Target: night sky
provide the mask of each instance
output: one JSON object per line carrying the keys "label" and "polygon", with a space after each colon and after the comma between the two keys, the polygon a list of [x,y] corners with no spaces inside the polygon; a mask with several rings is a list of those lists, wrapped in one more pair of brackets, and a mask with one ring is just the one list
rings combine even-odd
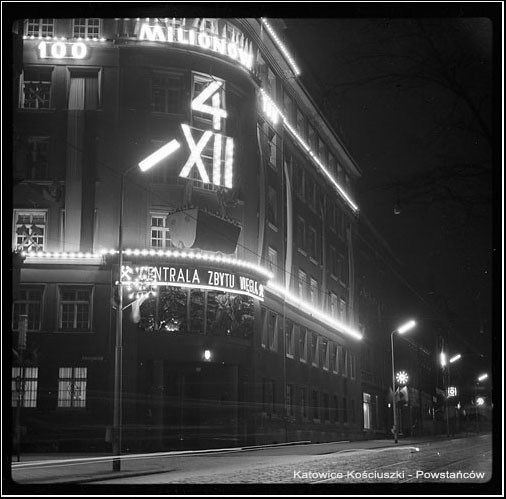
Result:
{"label": "night sky", "polygon": [[494,49],[493,20],[473,12],[468,16],[438,18],[434,13],[395,18],[376,14],[368,16],[367,9],[345,11],[343,17],[336,17],[336,8],[330,17],[285,19],[288,29],[283,33],[302,71],[301,77],[308,88],[319,88],[320,105],[342,138],[363,173],[355,195],[363,215],[373,223],[401,260],[406,275],[429,300],[435,300],[452,322],[451,348],[471,356],[473,366],[490,367],[493,336],[501,338],[500,322],[492,323],[492,262],[502,251],[499,240],[493,238],[492,152],[498,141],[491,126],[494,121],[492,98],[497,99],[492,62]]}

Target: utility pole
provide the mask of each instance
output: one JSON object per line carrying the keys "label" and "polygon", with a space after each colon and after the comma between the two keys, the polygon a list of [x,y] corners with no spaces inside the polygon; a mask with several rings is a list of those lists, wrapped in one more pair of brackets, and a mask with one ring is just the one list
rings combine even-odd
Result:
{"label": "utility pole", "polygon": [[17,461],[20,462],[21,423],[21,408],[24,398],[25,379],[24,381],[24,353],[26,349],[26,338],[28,322],[28,317],[25,313],[19,316],[18,326],[19,330],[18,335],[18,350],[20,369],[20,373],[16,380],[17,401],[16,412],[16,439]]}

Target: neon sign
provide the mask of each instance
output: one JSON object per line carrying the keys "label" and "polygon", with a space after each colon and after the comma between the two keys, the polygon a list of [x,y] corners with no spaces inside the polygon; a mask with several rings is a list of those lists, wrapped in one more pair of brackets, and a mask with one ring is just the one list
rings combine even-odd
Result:
{"label": "neon sign", "polygon": [[39,53],[39,57],[43,59],[49,58],[60,59],[84,59],[88,54],[88,48],[86,44],[82,42],[75,42],[67,43],[60,41],[53,42],[41,41],[37,46]]}
{"label": "neon sign", "polygon": [[163,266],[148,266],[132,267],[128,265],[122,265],[121,284],[128,286],[144,285],[159,286],[192,287],[229,292],[246,295],[262,300],[264,299],[264,286],[257,280],[239,273],[192,266],[179,265]]}
{"label": "neon sign", "polygon": [[223,37],[209,33],[205,31],[198,31],[194,29],[185,29],[181,27],[154,25],[143,23],[140,27],[138,40],[146,40],[154,42],[158,41],[168,43],[172,43],[198,47],[202,49],[207,50],[223,55],[236,61],[249,70],[252,70],[253,64],[253,54],[246,41],[241,44]]}

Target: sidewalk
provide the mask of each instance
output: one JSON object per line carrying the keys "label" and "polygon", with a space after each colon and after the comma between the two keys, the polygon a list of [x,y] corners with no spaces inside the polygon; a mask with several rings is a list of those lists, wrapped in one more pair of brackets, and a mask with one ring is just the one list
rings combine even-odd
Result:
{"label": "sidewalk", "polygon": [[[148,475],[173,471],[174,462],[164,458],[218,455],[224,453],[243,453],[269,449],[273,451],[278,447],[289,455],[297,456],[302,454],[307,455],[331,454],[342,450],[371,449],[398,446],[415,446],[425,443],[449,439],[445,435],[431,435],[423,437],[400,438],[398,444],[394,444],[393,439],[368,440],[333,442],[318,444],[301,443],[297,444],[291,443],[265,446],[242,447],[188,451],[176,451],[141,454],[126,454],[121,456],[121,471],[113,471],[112,466],[113,455],[105,454],[74,454],[70,453],[38,454],[31,454],[21,455],[20,463],[16,462],[17,456],[12,456],[11,477],[13,482],[21,485],[26,484],[72,484],[92,482],[114,478],[118,478]],[[460,433],[450,439],[464,438],[474,436]],[[314,450],[311,454],[304,444],[312,446]],[[293,447],[293,453],[287,453],[287,446]]]}

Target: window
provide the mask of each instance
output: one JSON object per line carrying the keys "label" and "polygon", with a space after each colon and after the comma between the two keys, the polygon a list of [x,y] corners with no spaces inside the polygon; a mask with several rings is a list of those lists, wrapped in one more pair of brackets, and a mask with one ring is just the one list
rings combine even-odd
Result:
{"label": "window", "polygon": [[15,226],[14,243],[15,249],[20,250],[44,251],[46,243],[47,212],[40,210],[27,211],[23,210],[14,210],[14,228]]}
{"label": "window", "polygon": [[47,19],[29,19],[25,20],[25,34],[28,36],[41,37],[54,36],[54,19]]}
{"label": "window", "polygon": [[151,111],[161,113],[171,113],[176,114],[182,112],[182,94],[181,96],[182,81],[179,75],[159,73],[155,73],[152,77],[151,90]]}
{"label": "window", "polygon": [[336,278],[338,277],[338,270],[337,253],[335,247],[331,246],[330,245],[329,252],[329,267],[331,275]]}
{"label": "window", "polygon": [[338,314],[337,310],[337,295],[331,291],[330,294],[330,315],[333,317],[337,318]]}
{"label": "window", "polygon": [[170,230],[168,226],[168,220],[167,222],[168,215],[164,214],[158,214],[152,213],[150,216],[151,221],[150,234],[150,244],[152,248],[159,248],[172,247],[173,245],[170,236]]}
{"label": "window", "polygon": [[295,343],[294,326],[291,321],[287,320],[285,324],[285,351],[287,357],[293,358],[295,350]]}
{"label": "window", "polygon": [[323,415],[323,419],[326,421],[330,421],[329,401],[329,396],[327,393],[323,393],[322,395]]}
{"label": "window", "polygon": [[298,216],[296,220],[296,225],[295,230],[296,232],[295,237],[296,243],[299,249],[300,249],[305,252],[306,246],[306,235],[305,220],[301,217]]}
{"label": "window", "polygon": [[299,329],[299,359],[303,362],[307,362],[307,330],[305,327],[301,326]]}
{"label": "window", "polygon": [[323,337],[320,341],[319,348],[319,364],[324,370],[328,370],[329,368],[329,359],[328,350],[329,344],[327,339]]}
{"label": "window", "polygon": [[371,395],[368,393],[363,392],[363,407],[364,425],[364,429],[370,429],[371,427]]}
{"label": "window", "polygon": [[344,299],[340,299],[339,302],[339,320],[343,322],[346,322],[347,318],[347,304],[345,300]]}
{"label": "window", "polygon": [[302,139],[305,139],[305,119],[303,114],[299,108],[297,106],[296,111],[296,128],[298,133]]}
{"label": "window", "polygon": [[[212,83],[216,81],[220,81],[221,85],[213,94],[211,98],[213,107],[218,107],[223,110],[226,109],[225,100],[225,82],[222,80],[213,76],[197,73],[193,73],[192,97],[192,101],[199,95]],[[215,129],[214,125],[213,116],[206,112],[199,111],[192,109],[192,123],[194,127],[203,130],[220,130],[223,134],[223,125],[226,120],[219,118],[219,126],[217,123]],[[208,145],[211,144],[210,149],[210,154],[212,159],[212,141],[208,141]]]}
{"label": "window", "polygon": [[343,397],[343,423],[347,423],[348,421],[347,403],[347,398],[345,397]]}
{"label": "window", "polygon": [[285,404],[286,412],[286,416],[291,417],[295,416],[294,415],[294,386],[291,384],[286,384]]}
{"label": "window", "polygon": [[12,407],[36,407],[37,403],[38,367],[12,367],[12,381],[11,385],[12,399]]}
{"label": "window", "polygon": [[293,119],[293,100],[290,96],[285,90],[283,94],[283,112],[289,123],[291,124]]}
{"label": "window", "polygon": [[61,367],[59,370],[58,393],[58,407],[63,408],[86,408],[87,369],[86,367]]}
{"label": "window", "polygon": [[266,123],[265,122],[262,126],[263,137],[267,145],[267,157],[269,166],[276,170],[277,168],[277,155],[278,137],[276,133],[273,128]]}
{"label": "window", "polygon": [[314,128],[310,125],[308,127],[308,144],[311,150],[316,153],[317,151],[317,136]]}
{"label": "window", "polygon": [[307,419],[308,416],[307,411],[307,389],[304,387],[300,387],[299,390],[299,402],[300,416],[302,420]]}
{"label": "window", "polygon": [[315,228],[310,227],[307,233],[308,235],[308,246],[309,254],[312,258],[318,262],[320,261],[320,255],[319,246],[320,248],[319,239],[320,239]]}
{"label": "window", "polygon": [[312,390],[312,403],[311,401],[312,409],[312,415],[313,419],[319,419],[319,396],[318,391],[314,390]]}
{"label": "window", "polygon": [[327,148],[324,142],[319,138],[318,141],[318,155],[320,160],[324,166],[327,166],[328,164]]}
{"label": "window", "polygon": [[307,275],[303,270],[299,269],[298,280],[298,295],[300,299],[305,299],[307,294]]}
{"label": "window", "polygon": [[100,100],[99,69],[70,69],[70,80],[68,102],[68,110],[97,110],[100,106]]}
{"label": "window", "polygon": [[13,309],[12,329],[16,332],[19,328],[19,315],[28,315],[28,331],[40,331],[41,327],[42,303],[43,292],[44,290],[43,286],[22,286],[19,291],[19,298],[14,302]]}
{"label": "window", "polygon": [[336,361],[336,365],[335,372],[339,374],[343,374],[343,364],[344,366],[343,359],[343,347],[340,345],[337,346]]}
{"label": "window", "polygon": [[339,401],[338,396],[334,395],[333,398],[334,417],[333,419],[335,423],[339,423]]}
{"label": "window", "polygon": [[270,350],[277,351],[278,338],[277,333],[277,320],[278,318],[276,313],[268,311],[267,316],[267,332],[268,346]]}
{"label": "window", "polygon": [[315,307],[318,303],[318,283],[314,278],[310,278],[310,303]]}
{"label": "window", "polygon": [[73,34],[75,38],[100,38],[100,18],[75,18],[74,21],[74,25]]}
{"label": "window", "polygon": [[17,163],[17,175],[25,179],[36,180],[45,180],[49,178],[48,172],[49,160],[49,137],[45,137],[29,136],[23,146],[21,155],[19,158],[20,163]]}
{"label": "window", "polygon": [[329,342],[329,356],[328,354],[329,362],[329,370],[335,373],[338,371],[336,371],[337,361],[336,357],[337,353],[337,346],[334,342]]}
{"label": "window", "polygon": [[21,80],[20,107],[27,109],[49,109],[51,104],[52,69],[49,67],[25,67]]}
{"label": "window", "polygon": [[196,18],[193,23],[193,27],[197,28],[201,31],[208,32],[210,34],[217,35],[219,34],[218,25],[218,20],[215,18]]}
{"label": "window", "polygon": [[272,224],[277,227],[278,221],[277,198],[275,189],[270,186],[269,185],[267,195],[267,220]]}
{"label": "window", "polygon": [[276,77],[272,70],[268,67],[267,69],[266,86],[266,90],[268,94],[275,103],[276,101]]}
{"label": "window", "polygon": [[304,180],[305,175],[304,170],[302,166],[294,162],[293,169],[293,188],[298,196],[303,200],[305,199],[305,178]]}
{"label": "window", "polygon": [[277,276],[278,272],[278,251],[271,247],[268,247],[267,264],[268,269],[273,273],[275,277]]}
{"label": "window", "polygon": [[91,331],[91,308],[92,288],[84,286],[59,286],[59,329],[63,331]]}
{"label": "window", "polygon": [[317,362],[319,361],[318,354],[318,346],[319,340],[318,342],[318,337],[315,333],[311,333],[311,355],[312,365],[316,367],[318,367],[319,363]]}
{"label": "window", "polygon": [[329,169],[336,181],[337,179],[337,161],[335,157],[330,152],[329,155],[329,162],[328,160]]}

